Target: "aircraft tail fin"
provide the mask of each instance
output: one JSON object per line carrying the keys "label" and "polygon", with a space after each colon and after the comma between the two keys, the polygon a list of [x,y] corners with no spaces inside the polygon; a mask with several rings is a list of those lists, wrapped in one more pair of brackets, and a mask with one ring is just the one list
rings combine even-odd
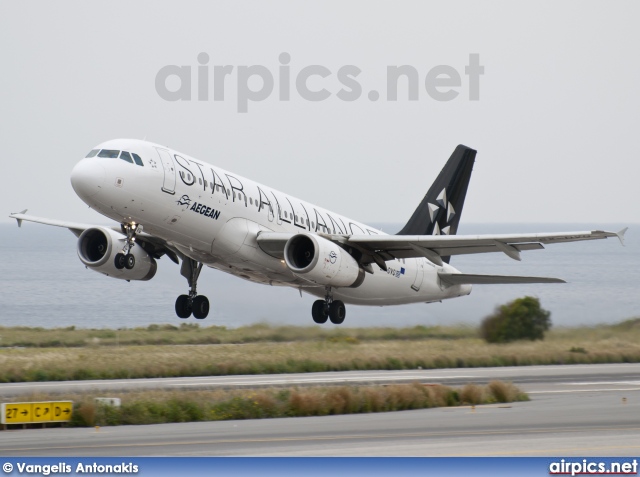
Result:
{"label": "aircraft tail fin", "polygon": [[[477,151],[463,145],[458,145],[440,173],[407,223],[397,235],[456,235]],[[444,261],[449,262],[449,257],[442,257]]]}

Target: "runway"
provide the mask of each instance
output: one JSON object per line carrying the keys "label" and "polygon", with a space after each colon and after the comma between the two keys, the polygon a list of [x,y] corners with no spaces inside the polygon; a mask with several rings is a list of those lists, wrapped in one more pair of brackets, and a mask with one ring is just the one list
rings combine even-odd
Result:
{"label": "runway", "polygon": [[412,383],[439,383],[447,385],[458,386],[468,383],[486,383],[495,379],[514,382],[528,392],[560,390],[567,386],[575,390],[593,388],[592,384],[609,387],[609,383],[617,389],[631,389],[640,388],[640,364],[628,364],[528,366],[514,367],[468,368],[424,370],[362,371],[261,375],[245,375],[169,378],[106,380],[93,380],[50,382],[0,383],[0,398],[8,398],[31,393],[110,392],[122,392],[153,389],[197,389],[321,385]]}
{"label": "runway", "polygon": [[[0,456],[246,456],[529,456],[544,455],[567,456],[627,456],[640,454],[640,364],[606,365],[490,368],[358,373],[325,373],[305,375],[205,378],[177,380],[147,380],[144,386],[174,386],[191,387],[214,386],[245,386],[251,380],[258,385],[331,382],[379,382],[405,380],[456,384],[502,379],[513,381],[530,394],[532,402],[457,408],[445,408],[387,413],[320,417],[113,427],[99,429],[37,429],[0,432]],[[0,385],[0,394],[4,394],[16,386]],[[107,386],[123,386],[125,383],[108,382]]]}

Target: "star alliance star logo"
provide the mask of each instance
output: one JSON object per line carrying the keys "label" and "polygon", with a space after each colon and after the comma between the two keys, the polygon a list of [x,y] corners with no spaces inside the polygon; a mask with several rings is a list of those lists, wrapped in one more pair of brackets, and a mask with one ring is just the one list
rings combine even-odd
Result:
{"label": "star alliance star logo", "polygon": [[183,194],[177,202],[177,204],[182,206],[186,206],[190,205],[191,201],[191,200],[188,195],[185,194],[184,196]]}
{"label": "star alliance star logo", "polygon": [[[436,199],[436,204],[428,203],[428,208],[430,219],[434,224],[434,226],[431,235],[450,235],[451,220],[455,217],[456,213],[452,204],[447,199],[446,189],[443,189]],[[438,220],[444,215],[439,213],[441,210],[445,212],[444,217],[444,227],[441,228],[441,224],[442,220]]]}

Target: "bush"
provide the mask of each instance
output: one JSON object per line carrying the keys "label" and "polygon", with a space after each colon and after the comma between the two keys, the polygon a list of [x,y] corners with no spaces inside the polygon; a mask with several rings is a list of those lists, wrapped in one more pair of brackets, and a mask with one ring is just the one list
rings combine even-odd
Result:
{"label": "bush", "polygon": [[482,403],[484,398],[484,391],[483,387],[475,384],[467,384],[460,390],[460,401],[463,403],[474,405]]}
{"label": "bush", "polygon": [[483,320],[480,329],[481,337],[489,343],[503,343],[524,339],[533,340],[544,340],[544,332],[551,328],[550,312],[541,308],[539,300],[534,297],[519,298],[497,308],[495,312]]}

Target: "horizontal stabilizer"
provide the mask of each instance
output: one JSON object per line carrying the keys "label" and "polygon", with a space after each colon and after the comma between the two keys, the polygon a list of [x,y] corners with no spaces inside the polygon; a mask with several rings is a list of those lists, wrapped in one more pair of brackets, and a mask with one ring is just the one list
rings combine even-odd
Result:
{"label": "horizontal stabilizer", "polygon": [[513,276],[491,275],[465,274],[437,273],[441,280],[448,285],[456,285],[469,284],[473,285],[496,284],[519,284],[542,283],[567,283],[563,280],[557,278],[539,277]]}

